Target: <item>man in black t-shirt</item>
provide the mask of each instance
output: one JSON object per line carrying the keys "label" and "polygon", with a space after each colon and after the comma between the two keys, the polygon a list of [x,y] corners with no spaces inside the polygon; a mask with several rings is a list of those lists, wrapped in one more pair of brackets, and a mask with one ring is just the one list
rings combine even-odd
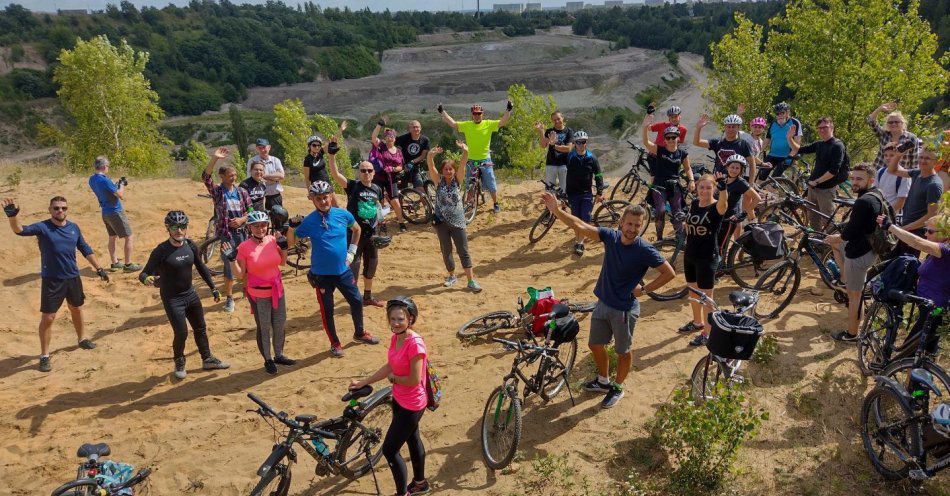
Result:
{"label": "man in black t-shirt", "polygon": [[375,170],[373,164],[367,161],[361,161],[357,167],[358,180],[350,180],[340,173],[336,165],[335,156],[339,149],[336,136],[332,136],[327,149],[329,171],[331,178],[347,192],[347,209],[357,221],[361,230],[354,259],[350,266],[355,279],[359,277],[360,264],[365,259],[363,270],[364,284],[363,305],[383,307],[383,303],[372,298],[373,279],[378,265],[378,249],[373,240],[384,195],[381,187],[373,182]]}
{"label": "man in black t-shirt", "polygon": [[398,136],[395,143],[397,147],[401,148],[404,160],[407,167],[407,176],[417,191],[424,194],[423,181],[420,173],[425,167],[425,160],[430,148],[429,140],[427,136],[421,134],[422,129],[420,121],[414,120],[408,124],[408,133]]}
{"label": "man in black t-shirt", "polygon": [[566,185],[568,156],[571,151],[574,134],[573,130],[565,125],[565,120],[562,112],[556,111],[551,116],[553,127],[547,128],[539,121],[535,124],[535,128],[540,134],[539,146],[547,149],[545,163],[545,182],[558,187],[564,192]]}
{"label": "man in black t-shirt", "polygon": [[740,137],[739,133],[742,123],[742,118],[735,114],[729,115],[723,119],[724,130],[723,137],[706,140],[700,138],[702,129],[710,122],[707,114],[702,114],[696,125],[696,130],[693,136],[693,145],[713,151],[715,156],[714,172],[719,172],[725,174],[725,161],[733,155],[739,155],[745,158],[748,165],[747,173],[744,177],[748,180],[749,177],[755,177],[756,171],[753,155],[748,143]]}
{"label": "man in black t-shirt", "polygon": [[[848,179],[850,168],[849,158],[846,151],[844,143],[833,136],[834,128],[832,118],[827,116],[818,119],[816,125],[820,140],[800,147],[794,143],[790,143],[792,155],[815,153],[816,157],[812,171],[807,181],[808,189],[807,199],[818,206],[817,210],[827,216],[832,216],[835,207],[833,202],[836,187]],[[826,222],[825,218],[809,210],[809,226],[819,231]]]}

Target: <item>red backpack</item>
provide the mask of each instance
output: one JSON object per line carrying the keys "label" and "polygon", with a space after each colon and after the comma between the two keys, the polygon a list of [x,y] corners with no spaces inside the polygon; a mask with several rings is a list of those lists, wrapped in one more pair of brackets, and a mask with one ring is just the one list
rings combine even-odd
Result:
{"label": "red backpack", "polygon": [[536,317],[535,318],[532,323],[532,332],[537,336],[543,336],[546,332],[544,327],[545,319],[537,317],[551,312],[554,305],[560,302],[559,299],[552,297],[538,299],[529,310],[528,313]]}

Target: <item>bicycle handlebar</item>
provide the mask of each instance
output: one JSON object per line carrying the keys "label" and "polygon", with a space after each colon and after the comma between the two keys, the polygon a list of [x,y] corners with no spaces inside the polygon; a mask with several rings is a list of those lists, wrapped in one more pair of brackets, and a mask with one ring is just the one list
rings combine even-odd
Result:
{"label": "bicycle handlebar", "polygon": [[557,348],[552,348],[530,344],[520,341],[516,342],[493,336],[492,341],[498,342],[514,348],[518,351],[525,351],[529,350],[534,351],[539,351],[556,352]]}
{"label": "bicycle handlebar", "polygon": [[261,409],[258,413],[264,416],[270,415],[282,423],[293,429],[296,429],[318,435],[324,438],[331,439],[337,439],[337,435],[333,433],[317,428],[309,426],[304,426],[293,420],[288,419],[286,413],[276,413],[271,407],[265,403],[253,393],[248,393],[248,397],[253,401],[259,405]]}
{"label": "bicycle handlebar", "polygon": [[139,472],[119,487],[118,489],[125,489],[130,488],[143,482],[147,478],[148,478],[152,471],[150,468],[146,468],[139,470]]}
{"label": "bicycle handlebar", "polygon": [[703,292],[695,288],[687,286],[688,291],[696,294],[697,298],[696,298],[700,304],[707,304],[711,306],[716,310],[720,310],[719,306],[710,298]]}
{"label": "bicycle handlebar", "polygon": [[923,307],[931,308],[935,306],[935,304],[932,300],[915,295],[906,293],[896,290],[890,289],[887,293],[888,298],[903,303],[915,303]]}

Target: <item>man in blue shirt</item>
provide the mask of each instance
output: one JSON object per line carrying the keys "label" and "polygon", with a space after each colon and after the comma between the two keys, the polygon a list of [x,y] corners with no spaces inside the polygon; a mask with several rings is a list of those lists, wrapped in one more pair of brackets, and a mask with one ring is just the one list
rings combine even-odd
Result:
{"label": "man in blue shirt", "polygon": [[[134,272],[141,269],[140,265],[130,262],[133,248],[132,232],[129,222],[122,205],[127,182],[124,176],[114,183],[107,176],[110,163],[106,156],[98,156],[94,162],[95,173],[89,179],[89,185],[97,197],[101,208],[103,221],[106,227],[109,238],[108,247],[111,263],[110,271],[116,271],[122,269],[126,272]],[[116,243],[118,238],[124,238],[124,264],[120,263],[116,255]]]}
{"label": "man in blue shirt", "polygon": [[68,210],[66,199],[60,196],[51,198],[49,207],[50,219],[22,227],[17,217],[19,209],[13,200],[8,198],[3,201],[3,208],[13,232],[20,236],[37,236],[41,256],[41,299],[40,310],[42,314],[39,326],[41,350],[39,370],[48,373],[51,369],[49,350],[51,335],[51,328],[57,312],[65,299],[77,334],[80,349],[95,349],[95,343],[85,337],[85,333],[81,308],[85,298],[76,259],[75,252],[77,248],[96,270],[97,275],[105,281],[109,280],[108,274],[98,263],[92,249],[85,241],[78,226],[66,220]]}
{"label": "man in blue shirt", "polygon": [[308,237],[311,241],[311,267],[308,273],[308,280],[316,290],[324,328],[331,342],[331,356],[342,357],[344,353],[335,329],[333,292],[338,288],[349,304],[354,326],[354,340],[369,344],[377,344],[379,340],[363,329],[363,303],[350,265],[354,260],[361,233],[361,228],[351,213],[344,209],[332,207],[333,188],[327,181],[315,181],[308,188],[308,197],[317,209],[305,217],[299,215],[290,220],[290,224],[294,229],[288,230],[288,245],[294,245],[296,237]]}
{"label": "man in blue shirt", "polygon": [[[550,192],[544,192],[541,197],[544,204],[552,214],[575,231],[576,236],[603,242],[605,250],[604,259],[594,291],[598,301],[592,315],[589,344],[599,375],[584,385],[586,391],[607,393],[602,403],[603,408],[612,408],[624,395],[622,384],[629,372],[632,362],[632,343],[633,331],[640,312],[638,297],[658,289],[674,278],[674,269],[651,244],[639,237],[647,211],[638,205],[627,206],[620,219],[620,229],[597,228],[560,209],[557,199]],[[609,382],[609,363],[606,346],[613,338],[618,360],[615,382]],[[655,279],[646,285],[641,282],[649,267],[660,272]]]}

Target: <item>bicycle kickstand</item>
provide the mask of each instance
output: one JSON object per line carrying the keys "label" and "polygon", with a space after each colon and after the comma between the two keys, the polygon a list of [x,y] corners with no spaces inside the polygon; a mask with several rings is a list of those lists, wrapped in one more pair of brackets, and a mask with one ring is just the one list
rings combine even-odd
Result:
{"label": "bicycle kickstand", "polygon": [[573,406],[576,406],[576,403],[573,394],[571,390],[571,386],[569,380],[568,372],[566,369],[562,371],[562,375],[564,376],[565,382],[566,387]]}
{"label": "bicycle kickstand", "polygon": [[375,470],[375,467],[372,460],[368,446],[364,449],[364,454],[366,457],[367,461],[370,465],[371,470],[373,477],[376,490],[376,496],[382,496]]}

